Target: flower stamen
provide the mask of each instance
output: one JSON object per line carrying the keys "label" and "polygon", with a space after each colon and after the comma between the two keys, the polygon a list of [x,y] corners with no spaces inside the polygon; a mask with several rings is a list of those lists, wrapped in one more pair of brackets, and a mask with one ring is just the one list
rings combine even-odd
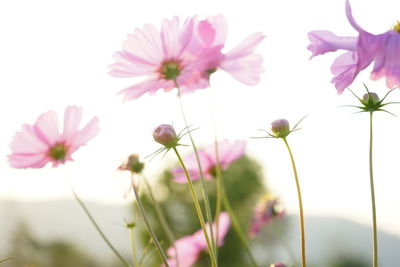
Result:
{"label": "flower stamen", "polygon": [[399,33],[400,33],[400,20],[398,20],[393,27],[393,30]]}
{"label": "flower stamen", "polygon": [[168,80],[173,80],[177,78],[180,74],[182,69],[180,65],[180,62],[175,60],[168,60],[163,62],[159,70],[159,74],[160,73],[162,78]]}
{"label": "flower stamen", "polygon": [[64,161],[68,151],[68,148],[62,143],[58,143],[51,147],[48,151],[48,156],[57,161]]}

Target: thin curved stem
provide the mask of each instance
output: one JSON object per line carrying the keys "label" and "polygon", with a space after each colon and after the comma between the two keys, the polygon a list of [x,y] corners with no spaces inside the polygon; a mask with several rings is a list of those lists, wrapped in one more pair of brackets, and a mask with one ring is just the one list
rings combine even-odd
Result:
{"label": "thin curved stem", "polygon": [[250,247],[247,241],[247,237],[246,236],[243,232],[235,214],[231,206],[227,196],[224,189],[223,183],[221,177],[221,188],[222,194],[221,192],[222,200],[224,206],[230,217],[231,222],[234,229],[240,241],[244,247],[246,252],[248,255],[251,261],[254,266],[258,266],[258,265],[250,249]]}
{"label": "thin curved stem", "polygon": [[129,230],[129,234],[131,243],[132,254],[133,266],[136,267],[140,267],[139,263],[138,262],[136,251],[135,240],[134,235],[134,231],[133,227],[129,227],[128,230]]}
{"label": "thin curved stem", "polygon": [[5,262],[9,260],[11,260],[17,257],[13,256],[11,257],[5,258],[0,260],[0,264]]}
{"label": "thin curved stem", "polygon": [[[191,131],[188,131],[189,136],[195,155],[200,175],[200,178],[202,187],[202,191],[205,204],[205,208],[207,221],[209,225],[209,229],[211,237],[212,247],[214,254],[218,253],[216,252],[218,244],[215,243],[212,225],[212,219],[211,208],[208,195],[208,191],[205,182],[204,174],[198,153],[198,151],[191,133]],[[181,97],[181,93],[180,88],[178,82],[174,79],[174,83],[178,91],[178,95],[180,108],[181,112],[185,125],[186,129],[187,128],[189,127],[185,114]]]}
{"label": "thin curved stem", "polygon": [[131,267],[131,266],[121,255],[115,248],[112,244],[108,239],[99,226],[96,222],[94,218],[91,214],[88,209],[84,203],[79,197],[72,187],[71,187],[73,194],[75,198],[78,202],[81,207],[84,211],[91,222],[94,226],[97,231],[109,247],[120,260],[123,264],[123,265],[127,267]]}
{"label": "thin curved stem", "polygon": [[179,261],[178,252],[177,248],[175,244],[175,238],[173,233],[170,227],[169,226],[167,221],[161,208],[161,207],[158,202],[155,198],[153,192],[149,183],[144,175],[142,175],[142,179],[144,182],[146,186],[153,203],[154,203],[154,207],[156,212],[156,215],[168,239],[175,251],[175,257],[177,265],[177,267],[179,267]]}
{"label": "thin curved stem", "polygon": [[191,195],[192,195],[193,200],[199,221],[204,234],[208,249],[210,256],[211,262],[213,267],[217,267],[217,260],[215,257],[214,251],[208,234],[201,209],[198,198],[195,191],[194,187],[188,172],[184,163],[176,147],[173,147],[174,152],[175,152],[177,157],[186,176]]}
{"label": "thin curved stem", "polygon": [[142,203],[139,196],[136,185],[134,184],[133,183],[133,178],[132,180],[132,187],[135,195],[137,206],[138,204],[139,210],[139,211],[145,223],[147,229],[150,235],[151,236],[156,247],[159,255],[166,267],[170,267],[166,256],[160,244],[156,235],[151,226],[146,214]]}
{"label": "thin curved stem", "polygon": [[373,241],[373,267],[378,267],[378,250],[377,229],[376,211],[375,198],[374,186],[373,171],[373,112],[370,112],[370,135],[369,146],[370,144],[369,153],[369,163],[370,185],[371,194],[372,214],[372,223],[373,229],[372,227]]}
{"label": "thin curved stem", "polygon": [[302,267],[306,267],[306,254],[305,239],[304,220],[303,209],[301,193],[299,180],[295,163],[293,155],[289,145],[286,139],[287,138],[282,138],[288,150],[290,157],[292,165],[295,178],[298,197],[299,206],[300,218],[300,222],[301,242],[301,255]]}

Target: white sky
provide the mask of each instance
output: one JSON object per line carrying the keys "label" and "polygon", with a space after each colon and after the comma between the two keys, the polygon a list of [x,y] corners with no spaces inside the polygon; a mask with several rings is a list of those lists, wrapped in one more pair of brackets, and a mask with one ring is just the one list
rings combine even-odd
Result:
{"label": "white sky", "polygon": [[[173,123],[178,130],[183,124],[174,92],[162,93],[123,104],[122,99],[114,94],[138,80],[109,77],[107,66],[113,62],[112,53],[119,49],[127,34],[146,23],[158,25],[162,19],[178,15],[182,18],[196,14],[202,17],[222,13],[228,18],[229,31],[226,49],[230,49],[246,36],[260,30],[267,36],[257,51],[264,56],[265,72],[259,85],[252,88],[241,84],[225,73],[217,72],[212,79],[213,87],[184,97],[189,123],[201,128],[194,134],[198,144],[208,145],[213,139],[212,108],[218,125],[219,139],[248,139],[248,154],[263,164],[268,186],[281,197],[290,212],[297,212],[297,198],[289,158],[281,140],[255,140],[249,138],[259,134],[255,129],[268,128],[273,119],[286,118],[293,124],[307,113],[308,117],[303,123],[303,129],[289,138],[297,161],[303,194],[306,214],[339,216],[370,224],[370,197],[368,171],[368,114],[351,115],[354,110],[336,107],[346,104],[356,104],[355,99],[347,92],[338,97],[331,82],[330,66],[339,53],[321,56],[309,61],[307,31],[324,28],[340,35],[356,36],[355,32],[346,20],[344,9],[345,1],[265,1],[217,1],[213,0],[191,1],[170,0],[166,1],[0,1],[0,120],[1,124],[0,139],[0,199],[37,200],[71,197],[66,172],[72,177],[75,188],[84,198],[104,202],[124,202],[116,168],[132,152],[148,155],[160,147],[152,141],[152,129],[162,123]],[[82,105],[87,120],[96,114],[100,119],[102,132],[87,145],[74,154],[75,162],[69,162],[65,167],[54,169],[49,166],[39,170],[16,170],[7,166],[6,157],[10,152],[8,145],[23,123],[33,123],[39,115],[54,108],[60,115],[69,104]],[[400,150],[400,142],[397,138],[400,132],[399,118],[384,114],[377,114],[375,122],[375,178],[379,228],[400,235],[399,192],[398,194],[400,166],[396,152]],[[370,32],[381,33],[390,28],[399,17],[400,2],[393,0],[372,1],[352,0],[353,13],[359,24]],[[369,80],[369,69],[358,76],[351,88],[360,95],[364,94],[362,82],[381,95],[387,92],[383,81],[375,82]],[[148,174],[153,177],[176,160],[171,153],[162,162],[159,157],[147,165]],[[399,92],[391,94],[392,101],[400,101]],[[400,115],[398,105],[387,108]]]}

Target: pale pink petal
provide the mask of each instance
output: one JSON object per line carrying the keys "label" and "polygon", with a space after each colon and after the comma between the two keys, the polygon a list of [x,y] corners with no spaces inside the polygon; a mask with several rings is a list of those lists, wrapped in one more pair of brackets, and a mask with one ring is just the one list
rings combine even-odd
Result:
{"label": "pale pink petal", "polygon": [[48,145],[45,143],[39,138],[37,136],[32,126],[28,125],[29,124],[24,124],[21,129],[21,131],[16,133],[12,142],[10,145],[11,151],[12,149],[13,153],[22,154],[45,153],[48,149]]}
{"label": "pale pink petal", "polygon": [[[190,177],[192,181],[194,181],[200,179],[200,174],[197,161],[196,159],[196,155],[193,153],[184,158],[184,162],[187,169]],[[199,158],[203,172],[203,173],[205,177],[204,178],[208,180],[212,178],[210,174],[206,172],[209,168],[213,167],[215,163],[211,161],[210,157],[203,150],[199,150],[198,153]],[[186,183],[187,179],[183,170],[181,167],[180,167],[173,169],[172,172],[174,175],[174,181],[180,183]]]}
{"label": "pale pink petal", "polygon": [[161,26],[161,35],[162,45],[164,57],[165,60],[173,59],[177,56],[180,49],[178,45],[179,33],[179,20],[177,16],[173,17],[171,21],[170,21],[166,19],[163,20]]}
{"label": "pale pink petal", "polygon": [[216,32],[214,40],[213,45],[224,45],[226,40],[228,29],[227,21],[225,17],[221,14],[214,16],[208,18],[208,19],[212,24],[213,25]]}
{"label": "pale pink petal", "polygon": [[136,99],[146,93],[154,94],[155,92],[166,84],[166,81],[160,80],[156,77],[153,77],[153,78],[142,82],[124,89],[117,94],[123,94],[124,96],[124,101],[126,101]]}
{"label": "pale pink petal", "polygon": [[143,60],[127,52],[123,51],[124,52],[116,52],[113,56],[116,61],[117,62],[109,66],[110,70],[110,74],[117,77],[135,77],[143,75],[152,75],[159,66]]}
{"label": "pale pink petal", "polygon": [[[218,246],[222,246],[224,242],[224,239],[229,230],[231,222],[229,216],[227,212],[221,212],[219,217],[218,226]],[[204,236],[203,230],[202,229],[193,234],[193,240],[197,245],[197,246],[203,250],[207,250],[207,245],[206,240]],[[212,227],[213,229],[214,238],[216,239],[217,230],[215,222]],[[209,224],[207,223],[205,228],[207,229],[208,235],[209,233]]]}
{"label": "pale pink petal", "polygon": [[161,62],[163,58],[163,53],[161,49],[161,39],[156,35],[159,35],[158,31],[150,26],[145,26],[144,32],[139,29],[135,29],[135,34],[129,34],[126,40],[123,44],[122,47],[124,51],[135,57],[138,61],[143,63],[146,62],[150,64],[152,63]]}
{"label": "pale pink petal", "polygon": [[49,111],[45,113],[41,115],[40,115],[33,127],[33,129],[40,140],[45,143],[49,145],[53,145],[54,144],[58,141],[59,137],[59,125],[57,116],[55,111]]}
{"label": "pale pink petal", "polygon": [[354,80],[359,71],[357,67],[359,57],[356,52],[348,52],[336,58],[336,59],[331,67],[331,72],[336,76],[332,79],[332,83],[334,83],[337,90],[340,95]]}
{"label": "pale pink petal", "polygon": [[[185,236],[175,241],[175,246],[177,250],[178,259],[179,263],[179,267],[190,267],[196,262],[200,255],[201,250],[196,244],[193,240],[195,239],[191,236]],[[176,261],[176,252],[174,247],[170,247],[167,251],[169,257],[168,262],[171,267],[177,267],[178,265]]]}
{"label": "pale pink petal", "polygon": [[174,59],[176,57],[181,58],[181,55],[184,54],[185,51],[191,43],[192,37],[193,36],[194,22],[193,18],[188,18],[182,27],[182,30],[181,30],[179,35],[178,44],[180,48],[176,55],[173,55]]}
{"label": "pale pink petal", "polygon": [[200,37],[203,42],[207,47],[211,46],[214,42],[216,35],[216,31],[212,24],[212,23],[206,20],[203,20],[199,22],[198,29],[197,28]]}
{"label": "pale pink petal", "polygon": [[35,153],[30,154],[14,153],[10,155],[9,154],[8,158],[10,166],[14,168],[41,168],[46,165],[49,161],[49,158],[44,154],[33,154]]}
{"label": "pale pink petal", "polygon": [[220,162],[223,167],[227,167],[228,166],[234,161],[238,159],[243,156],[244,153],[246,148],[246,142],[244,141],[236,141],[232,144],[226,143],[221,143],[220,147],[219,145]]}
{"label": "pale pink petal", "polygon": [[82,115],[82,108],[80,107],[72,106],[68,106],[65,111],[64,114],[64,122],[63,133],[62,135],[63,139],[68,139],[72,137],[77,133],[79,125],[81,121]]}
{"label": "pale pink petal", "polygon": [[89,140],[93,138],[99,133],[100,129],[98,124],[98,120],[99,121],[97,117],[94,117],[83,129],[79,131],[72,137],[68,140],[65,141],[71,146],[71,153],[75,151],[81,146],[85,145]]}
{"label": "pale pink petal", "polygon": [[261,42],[264,38],[265,36],[260,32],[258,32],[251,35],[244,39],[241,43],[228,53],[226,55],[226,60],[232,60],[247,56],[248,55],[254,52],[254,50]]}
{"label": "pale pink petal", "polygon": [[354,37],[339,37],[328,31],[321,30],[317,30],[308,33],[308,37],[311,43],[307,48],[312,52],[312,57],[323,54],[329,52],[337,51],[338,49],[342,49],[350,51],[357,49],[357,44],[358,38]]}
{"label": "pale pink petal", "polygon": [[260,75],[264,72],[262,65],[263,59],[261,55],[254,53],[244,57],[236,59],[227,60],[222,63],[221,68],[227,72],[237,80],[247,85],[253,86],[259,83],[260,79]]}

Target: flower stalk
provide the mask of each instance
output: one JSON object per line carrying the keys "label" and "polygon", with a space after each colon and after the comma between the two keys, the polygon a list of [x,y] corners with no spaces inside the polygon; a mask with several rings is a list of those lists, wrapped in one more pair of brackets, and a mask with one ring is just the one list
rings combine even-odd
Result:
{"label": "flower stalk", "polygon": [[[192,196],[195,207],[200,224],[204,234],[208,249],[210,255],[211,263],[213,267],[217,267],[217,261],[212,244],[208,235],[203,216],[199,201],[189,174],[185,165],[176,147],[171,148],[173,149],[179,161],[187,179],[191,195]],[[213,225],[210,225],[210,230],[212,226]]]}
{"label": "flower stalk", "polygon": [[374,186],[373,171],[373,111],[370,111],[370,125],[369,130],[370,134],[369,147],[369,164],[370,186],[371,194],[372,216],[372,224],[373,244],[373,267],[378,267],[378,247],[377,232],[377,228],[376,211]]}
{"label": "flower stalk", "polygon": [[[212,248],[214,252],[215,256],[217,254],[217,250],[218,244],[214,239],[214,235],[212,227],[212,219],[211,208],[208,195],[208,191],[205,182],[204,174],[199,157],[197,148],[191,133],[192,132],[188,131],[189,137],[195,154],[196,162],[197,160],[198,170],[199,170],[203,196],[205,204],[205,208],[207,221],[209,225],[209,229],[211,238]],[[185,125],[186,128],[190,128],[189,127],[184,110],[182,101],[181,96],[181,91],[178,83],[176,79],[175,78],[174,82],[176,89],[177,87],[178,92],[179,104],[181,112]],[[217,223],[217,229],[218,227],[218,221]],[[218,234],[217,237],[218,239]]]}
{"label": "flower stalk", "polygon": [[281,137],[284,142],[286,146],[289,153],[295,178],[296,185],[298,198],[299,205],[300,219],[300,223],[301,243],[301,257],[302,267],[306,267],[306,252],[305,239],[304,220],[303,209],[301,192],[299,180],[297,171],[293,155],[290,147],[287,141],[286,137]]}
{"label": "flower stalk", "polygon": [[156,247],[157,251],[159,255],[166,267],[169,267],[169,264],[167,258],[155,233],[151,226],[151,225],[148,219],[142,203],[139,196],[137,188],[133,181],[133,173],[132,176],[132,187],[135,195],[137,206],[138,204],[139,210],[139,211],[145,223],[147,229]]}

